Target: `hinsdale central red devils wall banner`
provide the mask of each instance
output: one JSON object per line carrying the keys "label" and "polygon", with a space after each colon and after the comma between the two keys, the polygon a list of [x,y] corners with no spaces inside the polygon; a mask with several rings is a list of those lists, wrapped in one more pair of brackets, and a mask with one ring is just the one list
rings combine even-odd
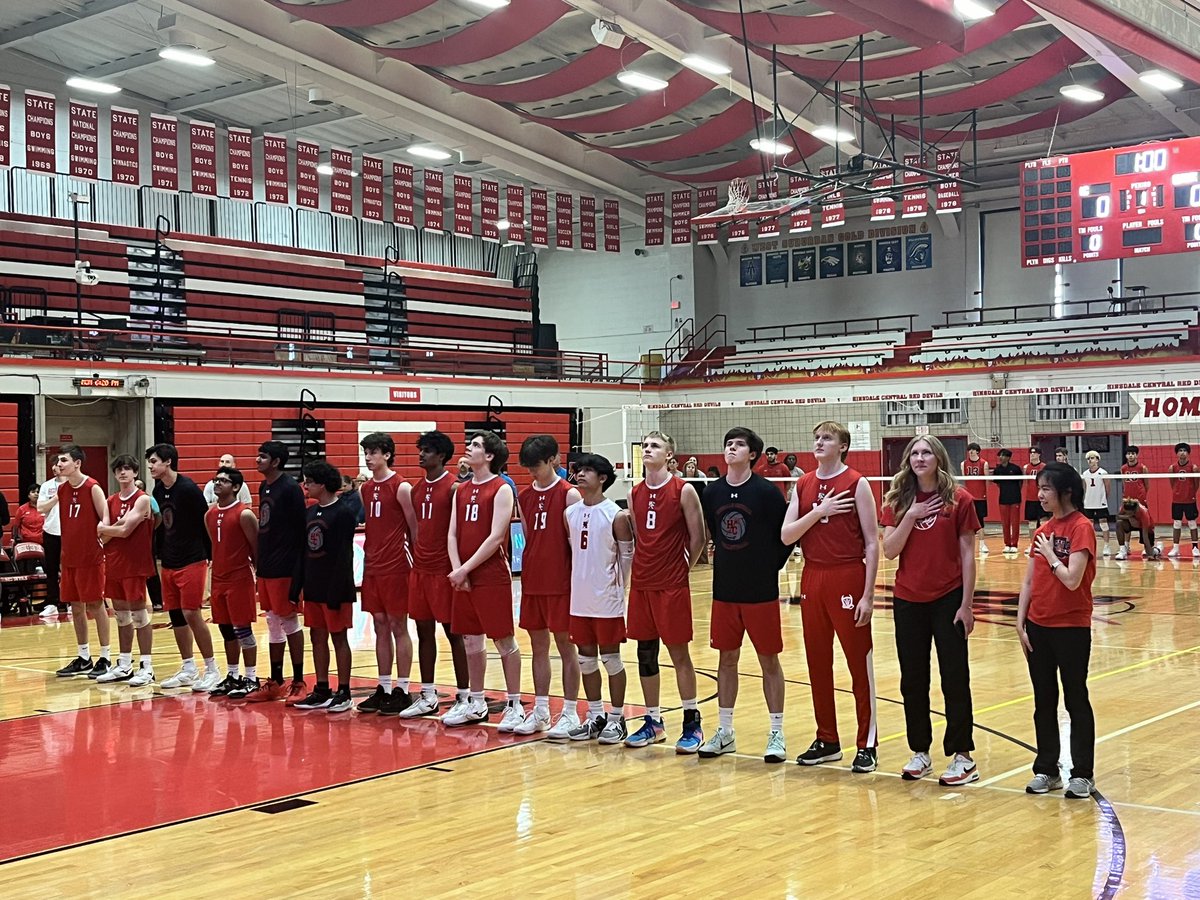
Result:
{"label": "hinsdale central red devils wall banner", "polygon": [[297,140],[295,147],[296,193],[296,205],[314,209],[319,208],[319,178],[316,170],[319,161],[320,151],[319,145],[309,141]]}
{"label": "hinsdale central red devils wall banner", "polygon": [[580,195],[580,248],[585,251],[593,251],[597,250],[596,239],[596,202],[593,196]]}
{"label": "hinsdale central red devils wall banner", "polygon": [[498,242],[500,237],[497,223],[500,217],[499,210],[499,183],[493,180],[480,179],[480,201],[481,235],[484,240],[490,242]]}
{"label": "hinsdale central red devils wall banner", "polygon": [[395,224],[408,228],[415,228],[414,203],[414,170],[411,165],[397,162],[393,162],[393,220]]}
{"label": "hinsdale central red devils wall banner", "polygon": [[216,162],[216,129],[214,124],[192,121],[190,125],[191,171],[191,188],[194,193],[204,195],[217,195]]}
{"label": "hinsdale central red devils wall banner", "polygon": [[572,194],[561,192],[556,192],[556,248],[569,250],[574,249],[573,218],[574,203]]}
{"label": "hinsdale central red devils wall banner", "polygon": [[111,180],[116,183],[140,185],[140,117],[138,111],[113,106],[110,111],[111,121],[110,134]]}
{"label": "hinsdale central red devils wall banner", "polygon": [[56,171],[56,101],[53,95],[27,90],[25,94],[25,114],[26,168],[33,171],[52,172]]}
{"label": "hinsdale central red devils wall banner", "polygon": [[644,234],[646,246],[662,246],[664,242],[664,215],[665,196],[664,192],[652,192],[645,195],[645,217]]}
{"label": "hinsdale central red devils wall banner", "polygon": [[619,202],[616,198],[605,198],[603,206],[604,226],[604,237],[605,251],[619,253],[621,244],[620,237]]}
{"label": "hinsdale central red devils wall banner", "polygon": [[548,194],[546,190],[540,189],[531,189],[530,207],[531,237],[532,246],[546,247],[549,245],[548,226]]}
{"label": "hinsdale central red devils wall banner", "polygon": [[431,231],[444,231],[444,180],[443,171],[439,169],[425,169],[424,174],[424,230]]}
{"label": "hinsdale central red devils wall banner", "polygon": [[506,218],[510,224],[507,244],[523,244],[526,238],[525,195],[524,185],[516,184],[508,184],[506,188]]}
{"label": "hinsdale central red devils wall banner", "polygon": [[249,129],[232,127],[227,130],[228,158],[229,195],[232,199],[245,200],[253,200],[253,150],[252,135]]}
{"label": "hinsdale central red devils wall banner", "polygon": [[263,140],[264,179],[265,198],[267,202],[285,204],[289,203],[289,185],[287,163],[287,141],[284,136],[264,133]]}
{"label": "hinsdale central red devils wall banner", "polygon": [[96,104],[70,100],[69,107],[70,140],[69,169],[71,176],[85,179],[94,180],[98,178],[98,110]]}
{"label": "hinsdale central red devils wall banner", "polygon": [[0,85],[0,166],[8,166],[10,162],[11,130],[11,88],[6,85]]}
{"label": "hinsdale central red devils wall banner", "polygon": [[[713,185],[699,188],[697,194],[697,213],[702,214],[713,211],[717,208],[717,187]],[[712,244],[718,242],[718,226],[713,223],[702,223],[697,226],[697,240],[699,244]]]}
{"label": "hinsdale central red devils wall banner", "polygon": [[384,216],[383,167],[383,162],[382,158],[364,155],[361,160],[361,214],[364,219],[375,221],[382,221]]}
{"label": "hinsdale central red devils wall banner", "polygon": [[330,161],[333,171],[330,180],[330,192],[331,210],[335,215],[353,216],[352,171],[353,159],[350,150],[333,149],[330,153]]}
{"label": "hinsdale central red devils wall banner", "polygon": [[689,244],[691,240],[692,192],[691,190],[678,190],[671,193],[671,245]]}
{"label": "hinsdale central red devils wall banner", "polygon": [[151,183],[153,187],[171,191],[178,191],[178,123],[174,117],[152,114],[150,123],[151,145]]}
{"label": "hinsdale central red devils wall banner", "polygon": [[473,229],[473,217],[472,202],[473,186],[471,177],[468,175],[454,174],[454,214],[453,229],[455,234],[468,237],[472,235]]}

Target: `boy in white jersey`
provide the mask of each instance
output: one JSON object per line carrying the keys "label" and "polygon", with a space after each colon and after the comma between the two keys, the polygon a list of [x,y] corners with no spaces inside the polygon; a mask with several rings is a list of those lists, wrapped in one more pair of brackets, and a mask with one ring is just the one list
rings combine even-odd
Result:
{"label": "boy in white jersey", "polygon": [[[619,649],[625,638],[625,591],[633,556],[633,530],[631,516],[603,495],[615,480],[615,471],[606,457],[585,453],[576,462],[576,483],[583,501],[567,507],[563,513],[571,547],[570,637],[578,649],[583,684],[588,703],[588,718],[568,732],[569,739],[579,741],[598,739],[601,744],[620,744],[628,736],[623,714],[627,678]],[[602,700],[600,666],[608,673],[611,707],[606,718]],[[560,739],[553,730],[547,738]]]}
{"label": "boy in white jersey", "polygon": [[1099,525],[1104,540],[1103,556],[1108,557],[1110,553],[1110,518],[1106,481],[1108,474],[1100,465],[1100,457],[1097,451],[1091,450],[1084,455],[1088,468],[1082,475],[1085,488],[1084,497],[1084,514],[1095,523]]}

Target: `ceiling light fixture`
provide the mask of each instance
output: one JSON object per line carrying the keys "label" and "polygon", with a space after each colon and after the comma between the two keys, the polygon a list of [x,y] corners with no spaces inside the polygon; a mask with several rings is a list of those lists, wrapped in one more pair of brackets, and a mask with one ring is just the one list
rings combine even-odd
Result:
{"label": "ceiling light fixture", "polygon": [[964,21],[974,21],[990,17],[994,15],[994,10],[976,0],[955,0],[954,5],[954,9]]}
{"label": "ceiling light fixture", "polygon": [[427,159],[441,161],[445,161],[452,158],[452,154],[446,151],[432,147],[418,145],[406,147],[406,152],[414,156]]}
{"label": "ceiling light fixture", "polygon": [[699,55],[690,54],[683,57],[681,62],[691,68],[704,74],[715,76],[722,76],[731,74],[732,68],[722,63]]}
{"label": "ceiling light fixture", "polygon": [[216,61],[195,46],[187,45],[173,45],[161,48],[158,54],[160,58],[170,61],[197,67],[208,67],[214,65]]}
{"label": "ceiling light fixture", "polygon": [[121,88],[116,85],[76,75],[66,79],[66,86],[79,90],[102,94],[115,94],[120,92]]}
{"label": "ceiling light fixture", "polygon": [[334,174],[334,169],[331,163],[327,162],[320,162],[316,168],[316,172],[321,175],[326,175],[326,176]]}
{"label": "ceiling light fixture", "polygon": [[1097,102],[1104,99],[1105,94],[1097,89],[1081,84],[1073,84],[1064,85],[1060,89],[1060,94],[1072,100],[1089,103]]}
{"label": "ceiling light fixture", "polygon": [[1154,88],[1164,92],[1177,90],[1183,87],[1183,82],[1171,74],[1157,69],[1145,71],[1140,76],[1140,80]]}
{"label": "ceiling light fixture", "polygon": [[793,149],[789,145],[767,138],[755,138],[750,141],[751,148],[759,152],[774,155],[785,155]]}
{"label": "ceiling light fixture", "polygon": [[506,219],[501,219],[494,224],[496,228],[501,231],[508,231],[511,227],[511,223]]}
{"label": "ceiling light fixture", "polygon": [[824,125],[816,127],[811,134],[818,139],[830,143],[849,143],[855,141],[855,135],[847,131],[834,128],[833,126]]}
{"label": "ceiling light fixture", "polygon": [[510,0],[470,0],[473,4],[492,10],[499,9],[510,5]]}
{"label": "ceiling light fixture", "polygon": [[626,85],[633,88],[646,91],[653,91],[664,90],[669,86],[667,81],[636,71],[622,71],[617,76],[617,80]]}

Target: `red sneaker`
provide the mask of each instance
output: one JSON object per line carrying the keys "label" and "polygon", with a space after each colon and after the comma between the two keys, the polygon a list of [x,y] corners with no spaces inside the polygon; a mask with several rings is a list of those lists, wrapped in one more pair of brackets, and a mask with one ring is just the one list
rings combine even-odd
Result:
{"label": "red sneaker", "polygon": [[302,701],[308,694],[308,688],[305,680],[292,680],[288,686],[284,695],[284,700],[285,706],[292,707]]}
{"label": "red sneaker", "polygon": [[250,693],[246,697],[246,702],[251,703],[258,703],[276,701],[284,698],[285,692],[283,685],[268,679],[256,690]]}

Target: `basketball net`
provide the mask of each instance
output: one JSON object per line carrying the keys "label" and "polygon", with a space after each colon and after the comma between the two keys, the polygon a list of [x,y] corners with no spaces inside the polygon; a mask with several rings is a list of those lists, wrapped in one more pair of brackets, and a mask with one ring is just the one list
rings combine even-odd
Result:
{"label": "basketball net", "polygon": [[737,221],[756,222],[778,218],[789,213],[796,208],[809,205],[812,198],[808,195],[799,195],[751,201],[749,182],[745,177],[734,178],[729,184],[727,203],[718,209],[692,217],[691,224],[723,224]]}

